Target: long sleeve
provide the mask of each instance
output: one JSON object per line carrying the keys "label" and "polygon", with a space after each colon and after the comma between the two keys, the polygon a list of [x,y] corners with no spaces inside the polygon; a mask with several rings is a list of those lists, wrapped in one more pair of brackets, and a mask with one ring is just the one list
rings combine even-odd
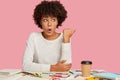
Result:
{"label": "long sleeve", "polygon": [[34,35],[33,37],[34,34],[31,34],[28,39],[25,51],[23,58],[23,71],[28,72],[39,72],[50,71],[50,64],[41,64],[33,62],[33,58],[35,51],[34,40],[33,39]]}
{"label": "long sleeve", "polygon": [[71,48],[71,43],[62,43],[62,53],[61,60],[66,60],[66,63],[72,63],[71,54],[72,56],[71,51],[72,53]]}

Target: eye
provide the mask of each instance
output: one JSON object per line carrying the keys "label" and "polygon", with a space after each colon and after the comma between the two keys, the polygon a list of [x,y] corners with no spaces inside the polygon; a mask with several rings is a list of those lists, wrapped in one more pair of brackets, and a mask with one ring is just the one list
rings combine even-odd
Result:
{"label": "eye", "polygon": [[52,22],[55,22],[57,20],[54,18],[53,17]]}
{"label": "eye", "polygon": [[47,19],[43,19],[43,22],[47,22],[48,20]]}

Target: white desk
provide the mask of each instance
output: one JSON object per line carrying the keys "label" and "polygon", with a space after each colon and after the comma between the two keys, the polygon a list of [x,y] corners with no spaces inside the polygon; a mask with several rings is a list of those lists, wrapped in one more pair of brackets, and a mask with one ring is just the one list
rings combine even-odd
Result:
{"label": "white desk", "polygon": [[[29,74],[27,73],[23,73],[20,69],[19,72],[17,71],[14,72],[14,69],[10,70],[2,70],[4,71],[0,70],[0,80],[87,80],[85,79],[91,80],[98,80],[100,79],[96,77],[95,79],[92,77],[94,76],[86,77],[82,77],[81,75],[81,71],[73,73],[75,72],[72,73],[74,74],[71,74],[73,70],[69,73],[69,71],[67,75],[68,75],[67,78],[62,78],[59,76],[57,77],[54,76],[57,74],[59,74],[59,73],[53,73],[52,76],[51,73],[52,72],[47,72],[43,73],[45,72],[40,73],[40,76],[37,76],[33,75],[33,72],[31,76],[30,72]],[[120,76],[118,73],[119,76],[115,77],[117,76],[115,76],[114,80],[120,80]],[[107,77],[103,76],[102,76],[104,80],[104,78],[108,79],[112,79],[111,80],[114,78],[109,78],[112,76]],[[95,76],[96,71],[94,70],[95,71],[91,71],[91,73]],[[9,75],[5,72],[8,71],[10,71],[10,74]],[[64,74],[65,77],[66,73],[61,73],[60,74],[61,75],[62,74],[63,75]],[[104,72],[103,71],[103,75],[107,73],[106,71],[106,73]],[[97,74],[99,72],[97,69]],[[57,79],[52,79],[54,78],[59,78]],[[77,77],[75,76],[78,75]],[[50,73],[49,75],[48,73],[49,73]],[[115,74],[114,72],[113,74]],[[101,75],[101,72],[100,73]],[[5,74],[2,74],[3,73]],[[15,74],[12,74],[13,73]],[[99,76],[100,78],[100,75]]]}
{"label": "white desk", "polygon": [[[20,74],[18,74],[16,75],[4,78],[0,78],[0,80],[51,80],[53,79],[40,78],[28,76],[23,76]],[[63,78],[57,79],[58,80],[84,80],[86,79],[82,77],[78,77],[76,78],[65,78],[67,79]]]}
{"label": "white desk", "polygon": [[[26,75],[22,73],[18,73],[17,71],[17,74],[14,74],[2,77],[3,76],[0,76],[0,80],[53,80],[51,77],[47,78],[41,77],[43,78],[35,77],[30,75]],[[87,78],[85,77],[79,76],[75,77],[76,74],[70,74],[70,76],[66,78],[53,79],[56,80],[85,80]],[[45,74],[48,75],[49,77],[49,74]],[[8,71],[9,71],[9,70],[8,69]],[[20,72],[21,72],[21,71],[20,70]]]}

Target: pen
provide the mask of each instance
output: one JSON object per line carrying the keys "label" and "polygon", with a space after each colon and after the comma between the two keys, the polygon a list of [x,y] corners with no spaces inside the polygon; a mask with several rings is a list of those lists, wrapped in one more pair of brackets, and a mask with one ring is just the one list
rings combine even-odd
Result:
{"label": "pen", "polygon": [[42,74],[55,74],[52,72],[42,72]]}
{"label": "pen", "polygon": [[76,78],[80,75],[75,75],[74,78]]}

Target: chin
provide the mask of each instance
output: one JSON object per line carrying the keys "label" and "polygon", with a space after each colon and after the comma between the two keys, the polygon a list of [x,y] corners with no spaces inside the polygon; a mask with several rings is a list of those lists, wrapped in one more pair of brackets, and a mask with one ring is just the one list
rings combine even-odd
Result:
{"label": "chin", "polygon": [[48,36],[50,36],[54,35],[54,33],[47,33]]}

